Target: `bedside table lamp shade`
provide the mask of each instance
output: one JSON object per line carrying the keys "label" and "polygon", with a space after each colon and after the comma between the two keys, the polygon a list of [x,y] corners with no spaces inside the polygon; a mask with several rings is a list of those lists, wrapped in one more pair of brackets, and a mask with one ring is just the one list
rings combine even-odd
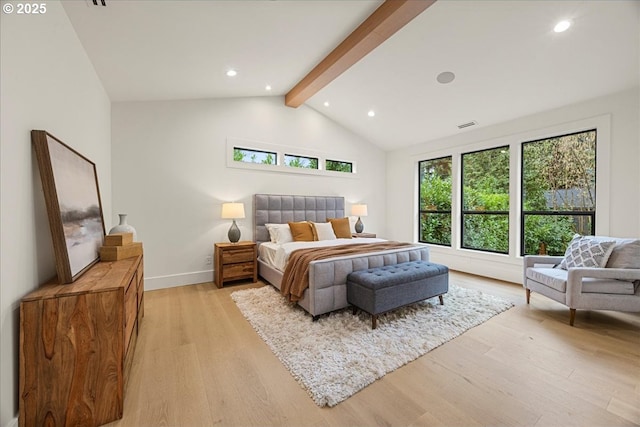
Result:
{"label": "bedside table lamp shade", "polygon": [[235,220],[238,219],[245,218],[244,205],[243,203],[222,203],[222,209],[221,218],[226,219],[232,219],[233,221],[231,226],[228,232],[228,237],[231,243],[237,243],[240,239],[241,233],[237,225]]}
{"label": "bedside table lamp shade", "polygon": [[364,229],[364,225],[362,222],[360,217],[366,216],[368,215],[367,206],[366,204],[353,204],[351,210],[351,214],[354,216],[358,216],[358,219],[355,225],[355,229],[356,233],[362,233]]}

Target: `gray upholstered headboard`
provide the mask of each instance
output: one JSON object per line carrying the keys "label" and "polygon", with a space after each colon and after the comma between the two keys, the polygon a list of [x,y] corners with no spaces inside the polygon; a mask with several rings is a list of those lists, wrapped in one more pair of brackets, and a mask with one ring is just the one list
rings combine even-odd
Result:
{"label": "gray upholstered headboard", "polygon": [[255,194],[253,201],[254,233],[254,241],[259,244],[270,240],[268,231],[265,226],[266,223],[286,223],[292,221],[304,221],[325,222],[327,218],[345,218],[345,204],[344,197],[324,196],[305,196],[285,195]]}

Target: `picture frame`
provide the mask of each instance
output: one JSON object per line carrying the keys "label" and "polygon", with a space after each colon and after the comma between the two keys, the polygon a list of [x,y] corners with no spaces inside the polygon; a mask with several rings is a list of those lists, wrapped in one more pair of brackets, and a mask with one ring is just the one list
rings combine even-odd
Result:
{"label": "picture frame", "polygon": [[83,274],[87,269],[100,260],[99,249],[103,244],[105,230],[96,167],[94,163],[54,136],[43,130],[32,130],[31,137],[40,173],[55,255],[58,282],[62,284],[71,283]]}

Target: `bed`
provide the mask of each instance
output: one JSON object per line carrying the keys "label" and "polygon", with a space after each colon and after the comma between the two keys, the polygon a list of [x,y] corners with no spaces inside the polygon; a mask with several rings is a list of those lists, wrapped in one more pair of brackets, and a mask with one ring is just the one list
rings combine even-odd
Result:
{"label": "bed", "polygon": [[[289,195],[255,194],[253,200],[254,240],[258,246],[258,272],[262,279],[277,288],[281,289],[283,274],[283,263],[276,263],[277,251],[271,244],[269,233],[265,224],[283,224],[302,221],[326,222],[327,218],[345,218],[345,202],[343,197],[325,196],[299,196]],[[406,247],[365,254],[343,256],[313,261],[309,265],[309,285],[298,304],[315,318],[322,314],[347,307],[346,279],[349,273],[360,270],[418,260],[429,261],[429,248],[425,245],[416,243]],[[357,242],[379,242],[384,239],[373,239],[357,238]],[[338,239],[335,244],[344,243],[343,239]],[[327,242],[313,242],[322,246]]]}

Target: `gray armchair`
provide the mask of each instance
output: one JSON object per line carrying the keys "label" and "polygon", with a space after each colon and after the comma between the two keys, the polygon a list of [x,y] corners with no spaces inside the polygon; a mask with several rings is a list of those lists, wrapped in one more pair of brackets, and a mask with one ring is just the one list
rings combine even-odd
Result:
{"label": "gray armchair", "polygon": [[526,300],[529,305],[531,292],[536,292],[546,296],[569,307],[570,313],[569,325],[573,326],[577,309],[598,310],[607,310],[631,312],[640,312],[640,239],[628,239],[596,237],[600,239],[616,240],[616,244],[605,268],[592,268],[580,267],[570,268],[566,270],[553,267],[561,262],[564,257],[544,256],[524,256],[523,285],[526,291]]}

